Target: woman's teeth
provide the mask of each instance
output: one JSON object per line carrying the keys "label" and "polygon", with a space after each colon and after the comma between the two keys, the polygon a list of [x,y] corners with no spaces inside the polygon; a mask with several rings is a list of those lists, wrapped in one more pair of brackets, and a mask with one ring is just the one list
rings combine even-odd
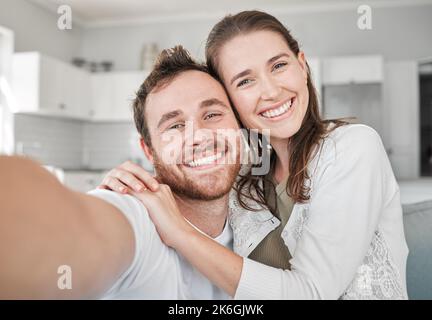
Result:
{"label": "woman's teeth", "polygon": [[221,152],[214,155],[207,157],[198,159],[194,161],[189,162],[187,165],[191,167],[195,167],[205,165],[211,164],[219,159],[223,156],[223,153]]}
{"label": "woman's teeth", "polygon": [[292,104],[293,99],[290,99],[289,101],[285,103],[281,106],[275,109],[264,111],[266,112],[261,113],[262,116],[267,118],[271,118],[279,116],[283,114],[289,110]]}

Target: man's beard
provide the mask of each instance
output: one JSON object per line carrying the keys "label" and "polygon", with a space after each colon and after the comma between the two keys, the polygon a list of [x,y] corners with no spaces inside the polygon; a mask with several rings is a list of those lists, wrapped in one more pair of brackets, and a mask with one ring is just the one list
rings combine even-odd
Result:
{"label": "man's beard", "polygon": [[176,175],[171,168],[172,165],[165,165],[153,150],[154,154],[154,165],[158,180],[162,183],[168,185],[175,194],[181,197],[185,197],[189,199],[209,201],[219,199],[229,193],[235,181],[240,169],[240,164],[238,161],[234,164],[225,164],[225,170],[215,170],[214,172],[203,174],[199,182],[187,176],[187,174],[184,170],[180,170],[182,175]]}

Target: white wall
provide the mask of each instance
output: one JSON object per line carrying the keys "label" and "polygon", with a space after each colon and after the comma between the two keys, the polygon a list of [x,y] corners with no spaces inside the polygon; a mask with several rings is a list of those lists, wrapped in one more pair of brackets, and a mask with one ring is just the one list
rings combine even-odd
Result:
{"label": "white wall", "polygon": [[140,60],[143,45],[150,42],[155,42],[159,44],[160,49],[171,47],[178,44],[185,46],[194,56],[198,56],[202,52],[205,45],[205,40],[214,22],[208,22],[194,21],[192,22],[179,22],[152,24],[134,27],[116,27],[87,29],[83,37],[82,56],[95,61],[108,60],[114,62],[114,69],[119,70],[135,70],[140,69],[141,65]]}
{"label": "white wall", "polygon": [[13,120],[12,122],[13,117],[10,103],[10,88],[9,83],[11,75],[11,65],[14,48],[14,36],[12,31],[0,26],[0,153],[10,154],[14,151]]}
{"label": "white wall", "polygon": [[72,170],[85,169],[99,170],[110,169],[127,160],[131,160],[142,165],[146,169],[151,171],[152,167],[139,147],[139,136],[133,123],[100,122],[96,123],[70,119],[66,119],[25,114],[15,114],[14,131],[16,143],[16,153],[29,156],[45,164]]}
{"label": "white wall", "polygon": [[[177,44],[183,44],[196,56],[203,58],[205,40],[211,27],[222,17],[197,19],[186,21],[178,21],[143,24],[139,26],[127,27],[83,28],[75,23],[72,30],[58,30],[57,25],[58,15],[38,6],[27,0],[0,0],[0,24],[15,31],[15,51],[38,51],[68,61],[72,58],[80,55],[87,59],[96,61],[109,60],[114,62],[116,70],[140,70],[140,55],[144,44],[154,41],[162,48],[170,47]],[[277,11],[268,11],[281,19],[299,40],[307,55],[320,57],[325,56],[361,54],[382,54],[387,60],[397,60],[416,59],[432,55],[432,43],[428,32],[432,29],[432,5],[406,6],[380,7],[372,9],[373,30],[362,31],[357,28],[358,15],[355,8],[350,9],[342,8],[338,11],[304,12],[281,14]]]}
{"label": "white wall", "polygon": [[[432,28],[432,5],[417,6],[406,6],[379,8],[372,8],[372,30],[363,31],[358,29],[357,24],[358,15],[355,7],[351,10],[343,9],[339,11],[313,12],[303,12],[281,15],[276,12],[270,12],[279,18],[293,33],[300,41],[308,56],[326,56],[360,54],[381,54],[386,59],[392,60],[405,59],[415,59],[432,55],[432,43],[429,32]],[[105,60],[114,61],[116,70],[134,70],[140,68],[140,54],[144,44],[153,41],[157,42],[161,48],[171,47],[176,44],[184,44],[193,54],[202,58],[206,37],[211,28],[218,19],[204,19],[200,21],[181,21],[154,23],[133,27],[113,27],[86,29],[83,35],[82,56],[96,61]]]}
{"label": "white wall", "polygon": [[358,15],[356,11],[345,11],[309,14],[307,16],[287,17],[283,19],[284,23],[292,29],[309,54],[315,56],[353,55],[360,54],[382,54],[386,60],[418,59],[432,54],[432,42],[428,30],[432,30],[432,5],[423,6],[384,8],[373,8],[372,15],[372,30],[360,30],[357,26]]}
{"label": "white wall", "polygon": [[15,35],[15,51],[19,52],[26,51],[38,51],[65,61],[71,61],[71,59],[79,54],[81,46],[82,34],[82,28],[73,23],[72,30],[59,30],[57,26],[57,21],[60,15],[42,8],[26,0],[0,0],[0,25],[8,28],[14,31]]}

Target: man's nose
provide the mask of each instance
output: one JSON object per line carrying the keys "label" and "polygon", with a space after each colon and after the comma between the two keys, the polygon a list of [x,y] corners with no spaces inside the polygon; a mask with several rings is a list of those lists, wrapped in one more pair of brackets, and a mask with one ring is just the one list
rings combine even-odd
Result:
{"label": "man's nose", "polygon": [[199,121],[190,120],[192,121],[189,121],[189,126],[186,126],[185,134],[185,138],[187,142],[187,144],[191,145],[196,146],[203,144],[207,144],[211,141],[214,141],[214,131],[208,128],[202,123]]}

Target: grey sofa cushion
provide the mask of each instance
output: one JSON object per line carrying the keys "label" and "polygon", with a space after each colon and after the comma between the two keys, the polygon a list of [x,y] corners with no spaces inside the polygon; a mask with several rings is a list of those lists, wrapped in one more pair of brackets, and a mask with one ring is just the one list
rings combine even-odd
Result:
{"label": "grey sofa cushion", "polygon": [[409,299],[432,299],[432,201],[423,202],[409,205],[403,205],[405,234],[409,249],[410,250],[407,263],[407,286]]}

